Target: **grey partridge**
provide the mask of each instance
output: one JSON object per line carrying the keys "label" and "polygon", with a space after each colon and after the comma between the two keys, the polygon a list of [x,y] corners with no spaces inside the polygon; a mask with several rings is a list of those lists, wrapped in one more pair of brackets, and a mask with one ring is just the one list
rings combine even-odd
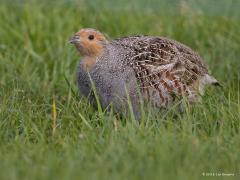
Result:
{"label": "grey partridge", "polygon": [[92,92],[92,83],[94,83],[102,107],[105,108],[112,104],[116,112],[122,112],[124,108],[126,109],[128,105],[128,100],[131,100],[133,111],[136,116],[140,116],[139,107],[140,100],[139,93],[145,101],[150,102],[153,106],[161,108],[168,108],[175,102],[176,97],[185,98],[191,103],[198,102],[200,95],[203,95],[205,85],[220,85],[214,77],[210,75],[206,66],[201,57],[191,49],[185,45],[169,38],[152,36],[133,36],[120,38],[109,42],[102,33],[93,29],[88,28],[79,30],[69,41],[75,45],[82,56],[80,63],[77,80],[79,88],[83,95],[88,96],[90,100],[94,105],[95,98]]}

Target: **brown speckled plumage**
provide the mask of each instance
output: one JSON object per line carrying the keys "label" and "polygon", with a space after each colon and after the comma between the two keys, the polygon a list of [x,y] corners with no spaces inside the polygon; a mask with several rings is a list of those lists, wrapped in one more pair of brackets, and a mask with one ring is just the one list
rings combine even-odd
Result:
{"label": "brown speckled plumage", "polygon": [[209,73],[200,56],[189,48],[178,42],[163,37],[141,36],[132,37],[121,38],[112,42],[113,45],[118,46],[123,46],[126,50],[126,61],[134,70],[137,79],[144,97],[150,100],[157,106],[168,106],[173,100],[176,95],[188,97],[190,101],[195,101],[197,98],[197,85],[202,76]]}
{"label": "brown speckled plumage", "polygon": [[[216,84],[218,83],[216,79],[209,75],[208,70],[202,59],[198,54],[188,47],[176,41],[164,37],[144,36],[134,36],[130,37],[120,38],[110,42],[106,41],[96,41],[97,45],[101,44],[102,52],[95,55],[96,63],[90,71],[89,71],[96,85],[101,84],[98,90],[101,97],[102,94],[102,102],[109,98],[105,96],[107,94],[110,99],[106,101],[105,105],[113,101],[116,101],[115,96],[120,96],[121,99],[126,99],[126,95],[119,91],[124,91],[124,87],[115,87],[119,85],[114,85],[113,80],[117,81],[120,84],[126,84],[129,88],[129,94],[133,96],[133,101],[136,101],[136,107],[138,102],[136,99],[137,90],[139,87],[144,98],[149,101],[154,105],[158,107],[169,107],[174,101],[176,97],[186,97],[191,102],[197,102],[198,100],[199,94],[203,94],[203,90],[206,84]],[[79,86],[81,86],[81,81],[84,74],[84,68],[82,68],[80,63],[79,80]],[[87,30],[89,36],[97,31],[91,29],[87,29]],[[111,86],[111,93],[106,93],[105,95],[106,88],[104,88]],[[136,81],[137,82],[129,85],[129,81]],[[101,33],[99,31],[97,36],[101,37]],[[84,56],[88,58],[89,54]],[[101,80],[97,79],[101,76]],[[117,79],[113,79],[116,75]]]}

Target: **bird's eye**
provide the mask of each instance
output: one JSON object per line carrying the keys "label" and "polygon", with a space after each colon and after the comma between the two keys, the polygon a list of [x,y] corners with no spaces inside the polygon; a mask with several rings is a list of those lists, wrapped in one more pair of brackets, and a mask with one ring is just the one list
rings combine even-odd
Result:
{"label": "bird's eye", "polygon": [[94,35],[89,35],[88,38],[89,40],[93,40],[94,39]]}

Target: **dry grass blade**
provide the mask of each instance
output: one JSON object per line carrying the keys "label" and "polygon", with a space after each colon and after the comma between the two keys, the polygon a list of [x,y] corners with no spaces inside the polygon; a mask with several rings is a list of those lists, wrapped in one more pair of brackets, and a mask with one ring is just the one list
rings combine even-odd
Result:
{"label": "dry grass blade", "polygon": [[52,136],[54,136],[56,132],[57,122],[57,116],[56,103],[55,96],[53,96],[52,109]]}

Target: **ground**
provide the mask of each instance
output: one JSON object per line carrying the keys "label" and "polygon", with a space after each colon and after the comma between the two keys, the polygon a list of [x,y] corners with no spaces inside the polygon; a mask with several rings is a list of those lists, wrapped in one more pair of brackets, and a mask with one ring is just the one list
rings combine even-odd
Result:
{"label": "ground", "polygon": [[[162,1],[152,0],[147,2],[143,0],[121,1],[63,0],[46,2],[46,0],[13,1],[1,0],[0,13],[0,131],[0,179],[6,180],[25,179],[158,179],[207,179],[207,175],[214,179],[240,179],[240,72],[240,24],[239,1],[220,0],[216,1],[199,0],[193,1]],[[80,56],[74,48],[68,42],[69,37],[83,27],[95,28],[103,32],[110,38],[139,34],[158,35],[169,37],[184,43],[197,51],[204,59],[212,73],[222,84],[224,88],[209,88],[201,103],[192,107],[187,107],[183,114],[176,113],[174,108],[156,114],[150,113],[145,115],[139,126],[132,118],[117,119],[113,114],[94,110],[78,91],[75,81],[75,77]]]}

